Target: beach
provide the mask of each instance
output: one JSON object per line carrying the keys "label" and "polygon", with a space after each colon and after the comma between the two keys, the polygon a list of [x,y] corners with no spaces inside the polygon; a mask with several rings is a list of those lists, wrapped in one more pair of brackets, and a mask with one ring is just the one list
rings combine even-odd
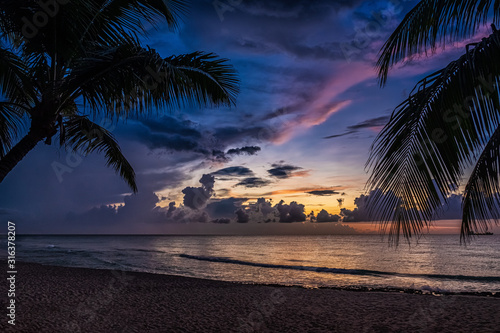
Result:
{"label": "beach", "polygon": [[[329,289],[308,289],[297,287],[243,284],[166,275],[96,269],[60,267],[18,262],[16,280],[16,309],[15,326],[8,324],[4,313],[0,328],[1,332],[500,332],[500,298],[495,297],[454,295],[422,295],[396,292],[353,291]],[[7,287],[3,278],[2,308],[6,311]]]}

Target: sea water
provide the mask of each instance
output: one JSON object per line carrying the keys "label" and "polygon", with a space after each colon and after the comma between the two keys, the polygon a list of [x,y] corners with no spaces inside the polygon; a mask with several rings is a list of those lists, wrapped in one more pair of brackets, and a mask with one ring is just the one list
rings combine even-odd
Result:
{"label": "sea water", "polygon": [[478,236],[468,246],[460,245],[459,235],[428,235],[409,246],[404,242],[397,247],[390,247],[387,240],[377,235],[287,236],[21,236],[16,239],[17,260],[62,266],[113,269],[145,272],[239,282],[290,285],[310,287],[371,288],[389,288],[455,292],[500,292],[500,235]]}

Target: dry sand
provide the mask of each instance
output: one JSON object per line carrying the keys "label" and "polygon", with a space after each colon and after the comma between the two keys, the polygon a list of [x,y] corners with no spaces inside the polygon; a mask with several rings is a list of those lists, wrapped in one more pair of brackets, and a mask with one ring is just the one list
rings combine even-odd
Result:
{"label": "dry sand", "polygon": [[7,324],[7,286],[4,279],[1,298],[3,311],[0,332],[206,332],[431,332],[500,332],[500,298],[493,297],[452,295],[442,296],[408,294],[396,292],[361,292],[325,289],[310,289],[242,284],[154,274],[45,266],[36,264],[18,263],[16,287],[16,327]]}

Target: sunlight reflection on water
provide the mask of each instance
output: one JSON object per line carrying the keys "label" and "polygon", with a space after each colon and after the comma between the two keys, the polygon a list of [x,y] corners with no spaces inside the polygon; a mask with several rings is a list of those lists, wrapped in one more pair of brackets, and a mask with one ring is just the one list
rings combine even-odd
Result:
{"label": "sunlight reflection on water", "polygon": [[429,235],[421,239],[418,245],[409,246],[404,244],[397,248],[389,247],[387,241],[376,235],[341,235],[335,236],[23,236],[18,249],[20,260],[68,266],[120,269],[233,281],[306,286],[310,287],[327,286],[339,287],[346,286],[388,287],[405,288],[428,288],[449,291],[500,291],[500,235],[478,237],[470,246],[460,246],[458,235]]}

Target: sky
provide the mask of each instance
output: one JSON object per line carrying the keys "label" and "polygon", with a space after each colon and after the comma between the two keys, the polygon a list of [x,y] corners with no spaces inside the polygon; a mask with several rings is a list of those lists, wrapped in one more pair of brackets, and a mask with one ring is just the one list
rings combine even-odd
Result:
{"label": "sky", "polygon": [[[194,0],[178,31],[171,32],[165,26],[151,32],[145,43],[166,57],[196,51],[212,52],[229,59],[238,72],[242,87],[234,108],[198,108],[159,112],[153,116],[111,123],[101,120],[102,125],[115,135],[124,153],[136,171],[139,193],[134,195],[118,175],[105,166],[103,155],[80,156],[67,152],[62,148],[41,143],[21,161],[0,185],[0,214],[18,222],[19,233],[340,233],[371,232],[376,229],[362,212],[367,196],[365,185],[368,175],[365,165],[371,144],[396,106],[402,102],[420,78],[444,66],[463,52],[465,44],[451,45],[430,57],[418,57],[393,69],[384,88],[379,87],[374,66],[381,46],[416,1],[360,1]],[[460,218],[460,196],[454,196],[440,218],[447,220]],[[436,222],[445,232],[457,231],[458,221]],[[296,221],[310,221],[311,211],[322,223],[301,223]],[[345,221],[344,225],[337,223],[342,208]]]}

